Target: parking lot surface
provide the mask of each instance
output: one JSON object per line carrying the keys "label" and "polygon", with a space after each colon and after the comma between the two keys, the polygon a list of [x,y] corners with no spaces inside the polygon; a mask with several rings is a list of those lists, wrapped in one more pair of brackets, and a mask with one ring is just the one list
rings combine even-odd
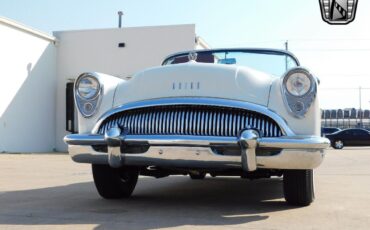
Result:
{"label": "parking lot surface", "polygon": [[0,154],[0,229],[140,229],[285,229],[370,229],[370,148],[348,148],[343,150],[330,150],[322,166],[315,171],[316,200],[311,206],[301,208],[287,205],[283,200],[282,179],[269,179],[250,181],[234,177],[208,177],[202,181],[195,181],[183,176],[176,176],[160,179],[141,177],[132,198],[125,200],[103,200],[98,196],[93,183],[89,165],[73,163],[67,155],[57,154]]}

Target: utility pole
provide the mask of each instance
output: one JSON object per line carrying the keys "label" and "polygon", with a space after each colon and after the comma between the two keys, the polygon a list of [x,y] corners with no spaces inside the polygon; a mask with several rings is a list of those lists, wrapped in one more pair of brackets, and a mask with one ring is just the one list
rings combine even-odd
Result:
{"label": "utility pole", "polygon": [[[286,55],[285,60],[285,68],[287,72],[288,69],[288,58]],[[286,40],[285,45],[285,50],[288,51],[288,40]]]}
{"label": "utility pole", "polygon": [[122,18],[123,12],[122,11],[118,11],[119,20],[118,24],[118,28],[121,28],[122,26]]}

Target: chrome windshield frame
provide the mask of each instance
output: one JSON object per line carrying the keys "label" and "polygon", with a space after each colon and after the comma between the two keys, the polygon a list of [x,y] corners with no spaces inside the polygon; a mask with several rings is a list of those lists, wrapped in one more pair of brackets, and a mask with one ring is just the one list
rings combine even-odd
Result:
{"label": "chrome windshield frame", "polygon": [[192,52],[198,53],[217,52],[238,52],[253,53],[257,54],[278,55],[286,55],[292,58],[295,62],[297,66],[300,66],[300,63],[296,56],[290,52],[285,50],[276,49],[258,48],[223,48],[219,49],[211,49],[195,50],[191,50],[179,52],[170,55],[165,58],[161,65],[167,65],[167,61],[172,58],[179,56],[183,56],[188,54]]}

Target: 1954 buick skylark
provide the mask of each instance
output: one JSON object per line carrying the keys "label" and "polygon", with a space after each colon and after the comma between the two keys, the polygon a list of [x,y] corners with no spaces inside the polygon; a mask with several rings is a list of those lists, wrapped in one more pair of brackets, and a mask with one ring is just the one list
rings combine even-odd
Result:
{"label": "1954 buick skylark", "polygon": [[328,139],[320,137],[320,112],[318,98],[318,79],[305,68],[300,67],[298,60],[289,52],[279,50],[261,49],[219,49],[215,50],[201,50],[177,53],[166,58],[160,67],[151,68],[138,73],[128,81],[100,73],[82,73],[75,82],[75,102],[79,112],[78,119],[79,134],[66,135],[65,140],[69,147],[69,153],[74,161],[92,164],[92,171],[95,184],[100,195],[108,199],[129,197],[135,188],[139,175],[152,176],[159,178],[171,175],[189,175],[193,179],[203,179],[208,172],[212,176],[238,176],[251,179],[283,176],[283,186],[285,199],[289,204],[307,206],[314,200],[313,169],[319,166],[323,159],[325,150],[330,144]]}

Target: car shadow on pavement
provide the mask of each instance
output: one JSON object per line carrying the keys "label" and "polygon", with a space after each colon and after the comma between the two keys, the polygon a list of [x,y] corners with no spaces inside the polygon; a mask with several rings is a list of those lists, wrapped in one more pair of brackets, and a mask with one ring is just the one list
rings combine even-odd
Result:
{"label": "car shadow on pavement", "polygon": [[176,177],[157,179],[145,177],[140,179],[132,197],[125,200],[104,200],[99,197],[92,182],[79,183],[61,186],[30,190],[6,192],[0,193],[0,225],[78,225],[82,224],[93,225],[97,229],[154,229],[186,226],[184,225],[213,226],[230,226],[269,219],[269,213],[282,211],[295,208],[286,204],[282,198],[282,180],[278,178],[249,181],[234,177],[226,178],[212,178],[208,177],[204,180],[191,180],[187,177]]}

